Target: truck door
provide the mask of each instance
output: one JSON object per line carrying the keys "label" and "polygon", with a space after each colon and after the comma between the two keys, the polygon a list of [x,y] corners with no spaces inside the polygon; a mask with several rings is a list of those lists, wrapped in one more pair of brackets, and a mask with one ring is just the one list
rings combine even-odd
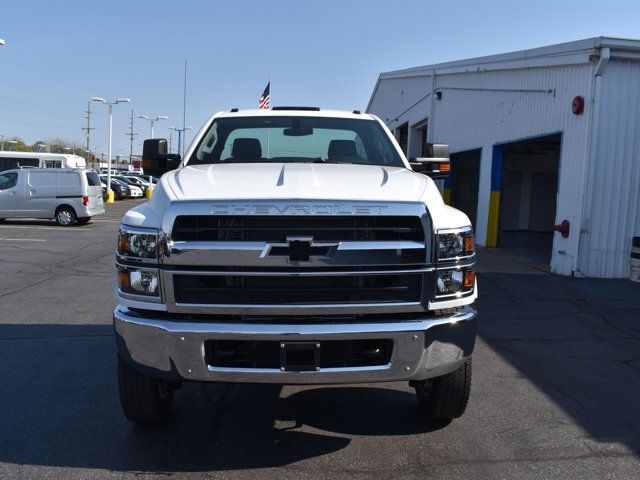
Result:
{"label": "truck door", "polygon": [[44,218],[53,217],[56,200],[56,173],[47,171],[36,171],[35,169],[26,171],[27,179],[24,189],[23,195],[18,202],[17,214],[24,217]]}
{"label": "truck door", "polygon": [[0,175],[0,218],[6,218],[15,216],[15,211],[18,198],[18,172],[8,172]]}

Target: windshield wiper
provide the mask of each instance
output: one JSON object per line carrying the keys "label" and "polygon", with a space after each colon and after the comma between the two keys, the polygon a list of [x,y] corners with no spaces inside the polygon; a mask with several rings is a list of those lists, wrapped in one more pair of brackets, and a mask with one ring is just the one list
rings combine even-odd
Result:
{"label": "windshield wiper", "polygon": [[311,160],[311,161],[307,163],[316,163],[337,164],[350,164],[352,165],[357,163],[351,162],[338,161],[334,161],[327,159],[326,159],[320,156]]}

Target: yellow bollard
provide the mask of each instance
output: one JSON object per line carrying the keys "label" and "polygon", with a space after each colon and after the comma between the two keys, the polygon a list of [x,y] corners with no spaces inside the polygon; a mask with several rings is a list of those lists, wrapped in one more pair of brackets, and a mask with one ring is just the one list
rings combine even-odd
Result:
{"label": "yellow bollard", "polygon": [[146,191],[146,195],[145,193],[147,199],[150,199],[152,195],[154,189],[153,187],[149,187]]}
{"label": "yellow bollard", "polygon": [[107,198],[105,203],[107,204],[111,204],[115,203],[115,195],[113,190],[109,189],[107,191]]}

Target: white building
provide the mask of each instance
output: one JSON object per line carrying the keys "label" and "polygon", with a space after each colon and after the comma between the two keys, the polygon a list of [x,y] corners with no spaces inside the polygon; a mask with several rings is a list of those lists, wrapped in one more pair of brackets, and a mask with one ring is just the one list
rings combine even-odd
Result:
{"label": "white building", "polygon": [[[409,156],[421,156],[425,142],[451,144],[452,176],[444,185],[444,199],[467,213],[475,224],[477,244],[511,249],[517,253],[548,262],[553,273],[592,277],[626,277],[628,273],[632,237],[640,235],[640,40],[599,37],[573,42],[516,52],[381,73],[366,110],[385,121]],[[566,237],[552,229],[565,220],[570,224]]]}

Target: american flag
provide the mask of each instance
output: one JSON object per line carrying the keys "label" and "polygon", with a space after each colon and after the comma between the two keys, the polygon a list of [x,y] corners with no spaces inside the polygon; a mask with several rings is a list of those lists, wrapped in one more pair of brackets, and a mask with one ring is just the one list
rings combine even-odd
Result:
{"label": "american flag", "polygon": [[258,102],[259,106],[259,109],[269,109],[270,107],[270,81],[269,81],[265,89],[261,95]]}

